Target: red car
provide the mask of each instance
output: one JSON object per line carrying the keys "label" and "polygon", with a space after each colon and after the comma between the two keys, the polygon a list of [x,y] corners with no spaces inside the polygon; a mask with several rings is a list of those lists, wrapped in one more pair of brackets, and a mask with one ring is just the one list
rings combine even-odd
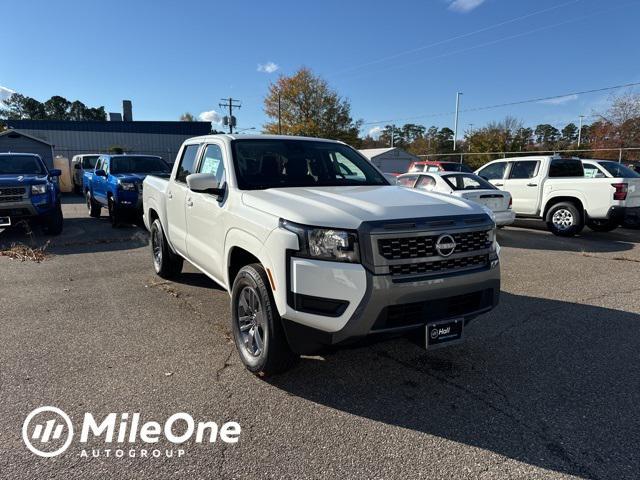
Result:
{"label": "red car", "polygon": [[443,171],[454,172],[473,173],[472,169],[463,163],[448,161],[413,161],[411,164],[407,173],[432,172],[438,172]]}

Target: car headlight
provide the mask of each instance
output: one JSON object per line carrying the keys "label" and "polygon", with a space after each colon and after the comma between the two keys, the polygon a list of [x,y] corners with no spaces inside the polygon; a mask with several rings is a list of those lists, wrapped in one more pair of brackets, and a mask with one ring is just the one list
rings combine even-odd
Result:
{"label": "car headlight", "polygon": [[132,182],[120,182],[119,185],[122,190],[128,191],[132,191],[136,190],[136,184]]}
{"label": "car headlight", "polygon": [[39,184],[35,185],[31,185],[31,194],[34,195],[38,195],[45,194],[47,190],[47,185],[45,184]]}
{"label": "car headlight", "polygon": [[323,260],[357,263],[360,261],[359,254],[358,236],[355,231],[307,226],[298,224],[282,219],[280,219],[280,227],[297,234],[299,241],[299,249],[295,256]]}

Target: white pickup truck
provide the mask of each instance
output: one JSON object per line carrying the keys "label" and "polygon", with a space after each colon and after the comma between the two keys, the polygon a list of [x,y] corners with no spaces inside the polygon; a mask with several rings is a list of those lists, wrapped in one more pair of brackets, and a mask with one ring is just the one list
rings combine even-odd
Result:
{"label": "white pickup truck", "polygon": [[609,231],[619,225],[625,216],[636,215],[640,205],[640,186],[634,183],[615,182],[610,178],[586,178],[582,162],[576,158],[565,158],[554,156],[531,156],[503,159],[491,162],[474,172],[497,187],[510,193],[512,197],[512,207],[517,216],[524,217],[542,218],[552,233],[561,236],[574,236],[584,229],[585,224],[595,231]]}
{"label": "white pickup truck", "polygon": [[253,373],[272,374],[290,367],[300,354],[312,353],[324,345],[338,344],[373,334],[410,333],[429,349],[461,342],[465,323],[494,307],[498,303],[500,288],[499,247],[495,239],[495,225],[488,209],[472,202],[441,194],[425,194],[390,185],[381,172],[355,150],[340,142],[300,137],[211,135],[187,140],[182,146],[169,180],[147,175],[143,191],[144,222],[150,231],[153,263],[156,273],[167,279],[180,273],[184,258],[227,290],[231,297],[231,327],[241,360]]}

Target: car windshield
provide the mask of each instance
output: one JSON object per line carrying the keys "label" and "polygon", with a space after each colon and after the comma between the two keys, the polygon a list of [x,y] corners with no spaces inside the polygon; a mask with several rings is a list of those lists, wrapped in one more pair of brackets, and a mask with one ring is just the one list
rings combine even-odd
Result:
{"label": "car windshield", "polygon": [[459,163],[444,162],[440,164],[443,170],[446,171],[472,173],[472,170],[467,165],[460,163]]}
{"label": "car windshield", "polygon": [[640,175],[631,169],[624,165],[616,162],[610,161],[599,161],[598,163],[610,173],[613,177],[618,178],[636,178],[640,177]]}
{"label": "car windshield", "polygon": [[41,160],[37,156],[29,155],[11,154],[13,155],[0,155],[0,175],[45,175],[47,172]]}
{"label": "car windshield", "polygon": [[482,178],[474,174],[460,174],[458,175],[442,175],[442,177],[453,190],[473,190],[496,189],[493,185]]}
{"label": "car windshield", "polygon": [[87,156],[83,157],[82,162],[82,168],[86,170],[94,169],[98,158],[99,158],[99,154],[94,156]]}
{"label": "car windshield", "polygon": [[148,156],[124,156],[120,157],[114,157],[111,159],[110,174],[142,173],[169,172],[169,167],[160,157]]}
{"label": "car windshield", "polygon": [[373,185],[389,185],[388,181],[365,159],[348,146],[333,142],[287,139],[253,139],[232,141],[233,159],[239,189],[261,189],[312,186],[350,186]]}

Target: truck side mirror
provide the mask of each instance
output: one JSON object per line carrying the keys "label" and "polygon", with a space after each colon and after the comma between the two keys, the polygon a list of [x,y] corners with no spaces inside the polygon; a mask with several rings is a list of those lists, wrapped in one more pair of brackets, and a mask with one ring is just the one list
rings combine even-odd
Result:
{"label": "truck side mirror", "polygon": [[198,193],[204,193],[213,195],[217,197],[223,196],[225,191],[224,185],[220,186],[215,175],[203,173],[189,174],[186,179],[188,187],[191,191]]}
{"label": "truck side mirror", "polygon": [[101,169],[99,169],[95,171],[95,175],[101,177],[106,177],[106,173],[105,170]]}
{"label": "truck side mirror", "polygon": [[59,169],[52,169],[49,171],[49,175],[52,177],[59,177],[62,175],[62,171]]}

